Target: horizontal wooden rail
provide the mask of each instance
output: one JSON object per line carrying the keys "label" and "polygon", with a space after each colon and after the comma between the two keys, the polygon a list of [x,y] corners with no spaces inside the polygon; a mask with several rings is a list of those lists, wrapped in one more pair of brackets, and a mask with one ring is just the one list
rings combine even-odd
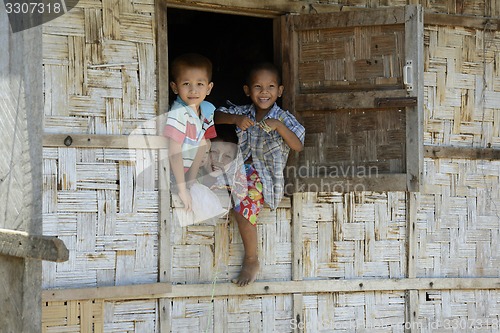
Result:
{"label": "horizontal wooden rail", "polygon": [[170,283],[153,283],[151,284],[143,284],[119,286],[108,286],[88,288],[55,289],[51,289],[42,291],[42,302],[61,301],[95,299],[118,300],[145,299],[150,299],[161,298],[170,293],[172,289]]}
{"label": "horizontal wooden rail", "polygon": [[499,29],[500,25],[500,20],[497,18],[475,16],[455,15],[451,14],[435,13],[428,11],[424,11],[424,25],[436,25],[457,27],[458,26],[479,29],[485,29],[494,31]]}
{"label": "horizontal wooden rail", "polygon": [[227,296],[279,294],[295,294],[343,292],[386,291],[427,290],[490,290],[500,288],[500,278],[404,278],[402,279],[366,279],[344,280],[313,280],[291,281],[263,282],[258,282],[245,287],[240,287],[231,283],[216,284],[178,285],[172,285],[172,291],[167,297],[206,297],[215,296],[222,297]]}
{"label": "horizontal wooden rail", "polygon": [[59,262],[67,261],[69,257],[69,252],[62,240],[51,236],[35,235],[31,235],[26,232],[6,229],[0,229],[0,254],[4,255],[24,258],[28,258]]}
{"label": "horizontal wooden rail", "polygon": [[136,285],[86,288],[66,289],[57,289],[43,290],[42,295],[43,302],[95,299],[118,300],[171,298],[198,297],[221,297],[259,295],[294,294],[305,294],[343,292],[387,291],[428,290],[495,290],[500,288],[500,278],[403,278],[401,279],[378,279],[326,280],[276,281],[254,283],[246,287],[239,287],[232,283],[200,284],[171,285],[167,283],[159,283]]}
{"label": "horizontal wooden rail", "polygon": [[112,148],[135,149],[166,149],[168,146],[167,140],[164,136],[142,135],[95,135],[73,134],[44,134],[43,139],[43,147],[61,147],[84,148]]}
{"label": "horizontal wooden rail", "polygon": [[500,159],[500,149],[484,148],[455,147],[447,146],[442,146],[424,145],[424,157],[431,158],[447,158],[470,159],[475,159],[496,160]]}
{"label": "horizontal wooden rail", "polygon": [[407,191],[407,174],[403,173],[398,173],[396,174],[377,174],[368,176],[350,177],[337,176],[333,177],[298,177],[292,180],[292,183],[287,184],[285,190],[286,193],[305,192],[341,192],[364,191]]}

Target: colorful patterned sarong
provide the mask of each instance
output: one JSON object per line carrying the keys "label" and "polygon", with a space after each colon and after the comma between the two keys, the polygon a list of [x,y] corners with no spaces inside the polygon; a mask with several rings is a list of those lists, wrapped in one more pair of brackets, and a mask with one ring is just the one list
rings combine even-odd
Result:
{"label": "colorful patterned sarong", "polygon": [[262,195],[263,188],[262,183],[258,174],[254,167],[250,164],[245,164],[245,168],[247,179],[248,193],[246,197],[240,200],[239,204],[234,207],[234,211],[246,218],[252,225],[256,225],[258,213],[259,213],[264,202],[263,193]]}

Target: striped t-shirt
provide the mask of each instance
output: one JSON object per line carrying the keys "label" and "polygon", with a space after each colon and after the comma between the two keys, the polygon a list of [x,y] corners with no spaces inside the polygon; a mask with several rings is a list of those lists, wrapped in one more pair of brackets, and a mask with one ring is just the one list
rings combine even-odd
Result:
{"label": "striped t-shirt", "polygon": [[210,102],[204,101],[200,104],[201,115],[199,117],[194,110],[182,101],[181,97],[177,97],[167,114],[167,118],[166,125],[164,129],[164,136],[174,140],[182,144],[182,155],[184,170],[185,173],[191,166],[197,153],[200,142],[203,138],[208,139],[216,137],[213,118],[215,107]]}

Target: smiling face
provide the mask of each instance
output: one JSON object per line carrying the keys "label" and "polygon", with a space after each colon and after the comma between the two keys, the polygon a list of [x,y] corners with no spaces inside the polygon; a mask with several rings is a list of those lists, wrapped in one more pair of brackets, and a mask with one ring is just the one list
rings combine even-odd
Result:
{"label": "smiling face", "polygon": [[284,87],[279,84],[279,79],[276,73],[266,69],[262,69],[253,73],[253,74],[250,78],[249,84],[244,86],[244,90],[247,96],[249,96],[255,107],[257,112],[269,111],[276,101],[282,95]]}
{"label": "smiling face", "polygon": [[221,175],[223,171],[227,171],[230,167],[232,162],[236,159],[237,153],[237,145],[233,143],[221,141],[212,141],[210,149],[210,156],[211,170],[210,175],[214,177]]}
{"label": "smiling face", "polygon": [[213,83],[209,81],[209,76],[206,69],[202,68],[182,66],[183,67],[179,70],[179,74],[175,81],[171,81],[170,85],[174,93],[179,95],[182,100],[196,111],[199,113],[199,107],[201,103],[210,93],[213,86]]}

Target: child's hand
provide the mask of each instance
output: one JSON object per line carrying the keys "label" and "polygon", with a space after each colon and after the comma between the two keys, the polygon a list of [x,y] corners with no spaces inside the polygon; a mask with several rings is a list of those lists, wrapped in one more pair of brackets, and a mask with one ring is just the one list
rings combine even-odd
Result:
{"label": "child's hand", "polygon": [[284,125],[283,124],[280,120],[271,118],[267,118],[269,119],[265,119],[265,123],[273,130],[276,130],[280,125]]}
{"label": "child's hand", "polygon": [[192,209],[192,199],[190,194],[188,190],[186,189],[182,190],[180,190],[178,194],[184,205],[184,209],[187,211],[191,211]]}
{"label": "child's hand", "polygon": [[254,125],[254,122],[249,118],[245,116],[241,115],[236,119],[236,120],[235,124],[242,130],[244,131],[250,127]]}

